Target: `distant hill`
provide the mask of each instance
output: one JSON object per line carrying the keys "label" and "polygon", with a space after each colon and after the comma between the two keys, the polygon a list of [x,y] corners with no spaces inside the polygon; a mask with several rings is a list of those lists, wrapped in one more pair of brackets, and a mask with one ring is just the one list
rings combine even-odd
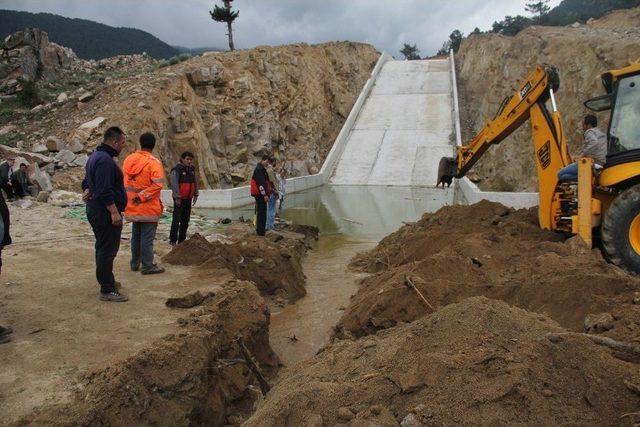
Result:
{"label": "distant hill", "polygon": [[2,40],[7,36],[28,27],[34,27],[39,28],[47,32],[51,41],[66,47],[72,48],[79,57],[85,59],[100,59],[118,55],[146,53],[155,58],[169,58],[178,54],[178,50],[145,31],[131,28],[116,28],[88,20],[68,18],[48,13],[34,13],[5,10],[0,10],[0,36]]}
{"label": "distant hill", "polygon": [[551,10],[546,16],[545,21],[545,25],[567,25],[576,22],[585,22],[591,18],[598,18],[613,10],[626,9],[632,8],[640,6],[640,0],[563,0],[560,4]]}

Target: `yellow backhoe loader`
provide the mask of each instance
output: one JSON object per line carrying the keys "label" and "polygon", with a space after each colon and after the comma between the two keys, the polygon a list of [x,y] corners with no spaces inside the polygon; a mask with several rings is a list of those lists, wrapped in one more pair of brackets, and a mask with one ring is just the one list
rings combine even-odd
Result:
{"label": "yellow backhoe loader", "polygon": [[[549,65],[539,66],[529,74],[516,93],[504,101],[496,116],[466,145],[458,147],[454,158],[441,158],[437,182],[451,184],[453,178],[462,178],[481,157],[491,145],[500,143],[529,119],[532,128],[533,150],[538,173],[539,195],[539,223],[542,228],[564,233],[577,234],[589,245],[593,245],[594,235],[598,235],[604,255],[613,263],[635,273],[640,273],[640,62],[621,69],[607,72],[601,75],[606,94],[586,101],[585,106],[594,111],[611,111],[608,133],[608,151],[606,165],[595,170],[592,158],[575,159],[578,166],[578,181],[573,183],[559,182],[557,174],[560,169],[572,162],[568,149],[554,93],[558,90],[560,82],[557,70]],[[551,112],[546,105],[550,100]]]}

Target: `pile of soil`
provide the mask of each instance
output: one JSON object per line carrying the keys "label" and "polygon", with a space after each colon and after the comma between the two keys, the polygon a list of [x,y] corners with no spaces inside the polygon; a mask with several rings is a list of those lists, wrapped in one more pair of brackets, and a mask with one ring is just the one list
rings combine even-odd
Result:
{"label": "pile of soil", "polygon": [[181,321],[182,331],[174,335],[169,335],[121,363],[87,374],[72,403],[42,410],[22,420],[22,424],[63,425],[178,425],[199,424],[222,425],[228,422],[230,417],[241,417],[244,410],[260,397],[259,389],[254,388],[255,381],[245,364],[236,362],[244,357],[235,339],[238,335],[261,366],[274,371],[280,362],[269,346],[268,332],[269,316],[267,306],[251,282],[231,281],[214,294],[199,308]]}
{"label": "pile of soil", "polygon": [[301,264],[307,248],[305,242],[306,236],[299,234],[270,233],[268,238],[253,236],[245,236],[240,240],[232,243],[210,242],[200,234],[195,234],[189,239],[176,246],[163,259],[165,263],[176,265],[193,265],[198,266],[199,274],[209,274],[213,271],[221,268],[228,269],[237,279],[253,281],[263,295],[272,295],[277,293],[290,301],[294,301],[307,294],[304,287],[305,279]]}
{"label": "pile of soil", "polygon": [[287,371],[245,426],[304,425],[382,425],[386,426],[443,425],[607,425],[634,421],[635,416],[620,417],[638,410],[638,397],[633,390],[640,381],[637,365],[613,357],[608,348],[598,346],[583,336],[571,334],[558,340],[549,338],[548,333],[560,333],[564,330],[550,318],[510,306],[503,302],[476,296],[443,308],[410,324],[386,330],[356,341],[338,340],[312,359]]}
{"label": "pile of soil", "polygon": [[640,290],[640,280],[605,261],[599,250],[586,248],[577,236],[565,241],[563,236],[539,229],[536,209],[514,211],[496,203],[483,201],[471,206],[448,206],[432,214],[426,214],[418,222],[404,226],[381,241],[373,250],[355,257],[351,264],[353,268],[374,274],[362,280],[360,287],[336,328],[336,336],[363,336],[400,323],[414,320],[432,311],[407,284],[412,281],[435,309],[472,296],[484,296],[502,300],[530,311],[547,314],[565,328],[582,331],[586,315],[608,313],[611,322],[599,331],[618,339],[638,341],[640,336],[640,307],[632,302],[640,302],[636,291]]}

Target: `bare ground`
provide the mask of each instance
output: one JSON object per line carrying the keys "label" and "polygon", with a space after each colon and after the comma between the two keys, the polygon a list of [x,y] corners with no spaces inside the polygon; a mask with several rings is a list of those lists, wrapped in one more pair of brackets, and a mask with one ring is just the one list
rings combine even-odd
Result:
{"label": "bare ground", "polygon": [[[100,302],[94,274],[93,239],[88,223],[68,217],[65,209],[37,203],[29,209],[12,208],[12,233],[15,244],[3,251],[4,263],[0,288],[0,325],[10,325],[14,330],[11,342],[0,347],[0,405],[3,409],[2,425],[23,422],[70,424],[162,422],[169,420],[178,423],[204,421],[220,424],[226,423],[230,401],[244,398],[254,380],[247,369],[236,364],[226,365],[215,375],[206,370],[218,359],[237,359],[242,357],[234,340],[238,333],[244,336],[248,346],[262,366],[277,368],[278,360],[268,345],[269,309],[253,283],[235,281],[236,277],[225,265],[209,265],[205,275],[194,267],[166,265],[167,273],[147,277],[130,271],[128,263],[129,245],[124,239],[114,270],[130,302],[118,304]],[[209,296],[201,305],[188,310],[172,309],[165,306],[167,298],[196,292]],[[166,226],[161,226],[156,243],[157,260],[169,251]],[[244,239],[249,232],[246,226],[239,224],[227,230],[238,239]]]}

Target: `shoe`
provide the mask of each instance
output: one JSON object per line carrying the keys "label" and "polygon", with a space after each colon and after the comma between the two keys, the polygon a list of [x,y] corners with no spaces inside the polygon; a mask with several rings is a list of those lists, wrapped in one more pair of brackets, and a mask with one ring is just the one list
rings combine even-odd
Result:
{"label": "shoe", "polygon": [[136,265],[131,264],[130,266],[131,270],[132,271],[137,272],[135,271],[139,271],[140,267],[140,264],[136,264]]}
{"label": "shoe", "polygon": [[13,333],[13,329],[10,327],[6,327],[0,326],[0,336],[8,335],[12,333]]}
{"label": "shoe", "polygon": [[124,302],[128,301],[128,298],[124,295],[117,291],[114,291],[109,293],[103,294],[105,293],[100,293],[99,299],[103,301],[112,302]]}
{"label": "shoe", "polygon": [[0,336],[0,344],[2,344],[7,343],[11,341],[11,339],[9,335],[4,335]]}
{"label": "shoe", "polygon": [[142,268],[141,273],[141,274],[146,275],[153,274],[157,274],[164,273],[165,269],[156,265],[157,264],[153,264],[153,266],[149,268]]}

